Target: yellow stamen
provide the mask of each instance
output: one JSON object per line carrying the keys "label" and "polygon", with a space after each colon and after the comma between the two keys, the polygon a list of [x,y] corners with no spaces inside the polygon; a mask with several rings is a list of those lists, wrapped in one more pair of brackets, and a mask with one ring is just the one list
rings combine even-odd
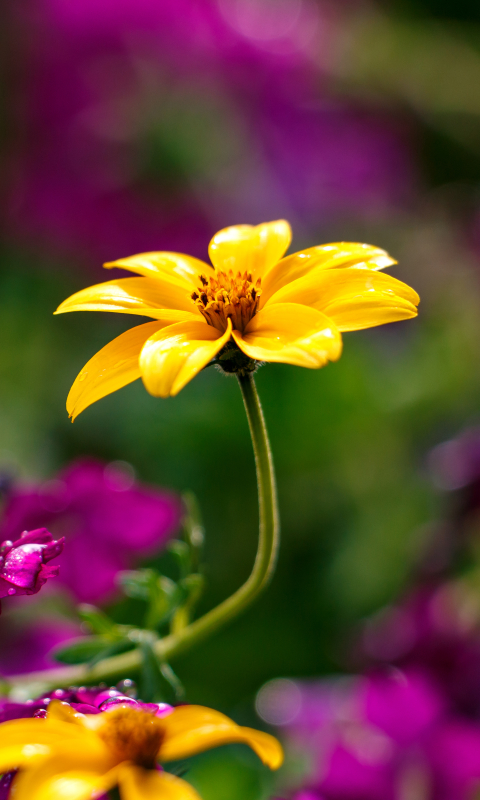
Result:
{"label": "yellow stamen", "polygon": [[252,274],[247,272],[234,274],[233,270],[227,271],[217,271],[215,275],[207,278],[203,275],[198,276],[202,285],[191,294],[191,298],[204,317],[208,324],[223,332],[227,329],[228,321],[230,317],[234,329],[243,332],[247,324],[257,312],[261,291],[261,277],[253,284]]}
{"label": "yellow stamen", "polygon": [[105,713],[105,722],[98,731],[99,734],[116,760],[120,761],[130,761],[139,766],[149,769],[155,768],[157,756],[164,733],[164,723],[154,715],[145,711],[129,707],[123,707]]}

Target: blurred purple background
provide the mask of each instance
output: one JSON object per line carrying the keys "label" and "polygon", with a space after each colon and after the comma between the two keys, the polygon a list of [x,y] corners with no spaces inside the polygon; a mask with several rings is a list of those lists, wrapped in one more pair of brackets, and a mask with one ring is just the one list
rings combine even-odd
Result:
{"label": "blurred purple background", "polygon": [[381,216],[411,199],[417,180],[410,128],[386,110],[333,92],[332,60],[341,43],[345,16],[355,11],[355,4],[293,0],[272,3],[255,0],[146,0],[117,2],[90,0],[73,5],[69,0],[28,0],[9,9],[9,23],[16,42],[10,52],[16,98],[7,123],[7,215],[4,222],[11,235],[71,257],[74,262],[93,264],[134,252],[160,248],[202,254],[213,230],[240,221],[256,222],[281,216],[289,218],[301,236],[322,229],[333,216],[352,214]]}
{"label": "blurred purple background", "polygon": [[[50,316],[60,301],[93,279],[107,280],[101,262],[147,250],[177,250],[205,258],[210,237],[223,226],[285,217],[292,223],[294,249],[337,240],[366,241],[386,248],[400,261],[392,272],[422,294],[419,319],[346,336],[342,361],[319,372],[272,365],[257,374],[278,472],[283,538],[277,574],[268,593],[239,622],[174,664],[192,701],[218,707],[254,727],[253,698],[261,685],[280,689],[263,721],[276,726],[288,745],[287,765],[276,784],[241,752],[225,749],[193,764],[189,775],[205,800],[259,800],[269,796],[311,800],[469,800],[480,785],[479,503],[480,275],[480,11],[474,0],[26,0],[0,7],[2,81],[0,256],[0,441],[1,536],[16,537],[26,528],[44,526],[67,539],[59,576],[32,599],[5,600],[0,629],[0,672],[47,667],[51,646],[80,632],[75,601],[113,602],[116,571],[153,559],[178,528],[180,492],[194,490],[206,519],[207,588],[200,608],[208,609],[235,590],[249,574],[255,546],[257,515],[251,448],[236,385],[209,369],[172,401],[157,401],[135,384],[99,402],[71,426],[63,407],[72,380],[92,354],[133,322],[112,314]],[[134,605],[111,607],[136,622]],[[277,717],[285,702],[291,718]]]}

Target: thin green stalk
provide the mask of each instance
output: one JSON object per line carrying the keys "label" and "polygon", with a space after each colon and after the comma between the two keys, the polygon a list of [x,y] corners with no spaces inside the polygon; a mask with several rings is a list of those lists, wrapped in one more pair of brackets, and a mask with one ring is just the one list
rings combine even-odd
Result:
{"label": "thin green stalk", "polygon": [[[249,424],[255,458],[259,505],[259,538],[257,552],[252,572],[246,582],[230,597],[198,619],[155,643],[154,650],[160,661],[168,661],[213,633],[240,613],[253,602],[269,581],[275,568],[279,539],[279,526],[274,469],[264,418],[253,376],[250,372],[244,376],[237,376],[242,394]],[[11,688],[38,685],[64,686],[108,680],[114,677],[128,675],[139,668],[142,657],[138,648],[129,652],[105,659],[91,668],[86,665],[63,667],[10,677],[8,683]]]}

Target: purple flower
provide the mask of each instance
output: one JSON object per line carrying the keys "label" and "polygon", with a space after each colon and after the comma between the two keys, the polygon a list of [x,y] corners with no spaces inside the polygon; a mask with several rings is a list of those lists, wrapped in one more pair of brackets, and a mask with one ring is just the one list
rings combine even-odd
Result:
{"label": "purple flower", "polygon": [[48,562],[57,557],[62,553],[65,540],[64,536],[56,541],[46,528],[40,528],[30,531],[24,531],[19,539],[13,542],[8,540],[3,542],[0,546],[0,598],[17,595],[29,595],[36,594],[49,579],[59,575],[59,565],[47,566]]}
{"label": "purple flower", "polygon": [[370,620],[364,630],[362,646],[363,654],[369,666],[377,664],[393,664],[401,669],[421,671],[437,686],[453,711],[466,718],[480,719],[480,633],[475,619],[469,612],[471,600],[460,583],[448,583],[423,587],[411,593],[395,607],[385,609]]}
{"label": "purple flower", "polygon": [[386,114],[332,98],[328,82],[329,63],[341,36],[341,17],[329,2],[286,0],[280,4],[253,3],[249,0],[142,0],[90,0],[74,5],[68,0],[37,0],[15,5],[16,56],[28,65],[15,108],[22,108],[22,140],[15,142],[10,158],[10,223],[20,236],[53,243],[56,250],[90,255],[92,261],[111,260],[119,253],[159,249],[188,251],[203,256],[210,230],[224,226],[236,218],[262,219],[286,216],[316,228],[319,215],[342,212],[373,213],[409,198],[415,183],[408,134]]}
{"label": "purple flower", "polygon": [[322,796],[316,792],[312,790],[302,790],[295,794],[295,800],[325,800]]}
{"label": "purple flower", "polygon": [[[430,800],[470,800],[474,788],[480,786],[480,720],[466,720],[453,710],[439,688],[427,675],[417,671],[389,670],[354,679],[297,683],[283,681],[278,692],[270,690],[277,706],[270,709],[270,714],[278,718],[279,708],[289,709],[290,720],[283,725],[292,748],[309,755],[310,763],[301,792],[294,795],[294,800],[394,800],[404,797],[421,797]],[[268,703],[260,703],[269,718]],[[293,696],[296,712],[291,719]]]}
{"label": "purple flower", "polygon": [[24,615],[25,610],[24,601],[19,601],[15,606],[15,612],[4,614],[0,627],[0,674],[5,675],[17,674],[51,668],[58,665],[49,653],[58,645],[82,634],[80,624],[66,618],[50,616],[27,616],[29,621],[25,622]]}
{"label": "purple flower", "polygon": [[35,699],[28,700],[23,703],[12,702],[4,698],[0,698],[0,723],[13,719],[45,716],[48,706],[52,700],[59,700],[84,714],[96,714],[109,711],[120,706],[128,706],[141,709],[151,713],[158,717],[164,717],[172,711],[173,707],[165,703],[145,703],[135,698],[135,687],[132,681],[125,680],[118,684],[120,688],[103,685],[94,687],[71,687],[67,689],[56,689]]}
{"label": "purple flower", "polygon": [[8,494],[0,530],[0,537],[12,539],[18,530],[45,524],[57,535],[65,537],[67,545],[59,560],[61,567],[60,580],[75,596],[79,601],[100,602],[110,597],[115,587],[115,576],[118,571],[132,567],[138,559],[158,552],[178,528],[182,513],[181,503],[175,495],[149,487],[136,484],[131,474],[114,464],[107,465],[92,459],[80,459],[69,466],[52,481],[32,487],[13,487]]}
{"label": "purple flower", "polygon": [[468,486],[474,485],[478,488],[480,481],[480,428],[471,428],[466,430],[457,437],[441,443],[431,450],[428,460],[433,481],[436,487],[444,491],[452,491],[462,489]]}

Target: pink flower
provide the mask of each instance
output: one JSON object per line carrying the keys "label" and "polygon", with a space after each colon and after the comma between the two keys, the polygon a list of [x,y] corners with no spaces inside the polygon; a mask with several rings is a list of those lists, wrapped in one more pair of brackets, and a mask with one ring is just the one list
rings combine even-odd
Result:
{"label": "pink flower", "polygon": [[344,41],[342,4],[311,0],[284,0],[280,4],[245,0],[81,0],[36,0],[11,4],[18,64],[25,64],[11,110],[21,109],[21,119],[11,123],[22,129],[7,155],[10,184],[7,188],[8,227],[13,235],[59,252],[74,253],[76,263],[111,260],[119,253],[163,249],[190,252],[201,257],[211,226],[220,228],[245,215],[252,221],[286,215],[317,232],[318,220],[333,214],[384,214],[386,208],[407,202],[415,191],[416,179],[408,128],[370,105],[332,98],[329,76],[338,41]]}
{"label": "pink flower", "polygon": [[146,711],[158,717],[163,717],[167,715],[173,710],[172,706],[166,703],[145,703],[136,698],[136,690],[134,682],[128,679],[118,683],[119,688],[114,686],[107,688],[104,684],[100,686],[60,688],[54,690],[35,699],[24,702],[13,702],[5,698],[0,698],[0,723],[14,719],[34,717],[45,717],[48,706],[52,700],[61,700],[65,705],[69,705],[81,713],[92,714],[107,712],[119,706],[128,706]]}
{"label": "pink flower", "polygon": [[17,541],[13,542],[5,540],[0,547],[0,598],[17,595],[30,595],[38,592],[48,579],[59,576],[59,565],[46,566],[47,563],[61,554],[63,549],[65,537],[55,540],[45,527],[30,531],[25,531]]}
{"label": "pink flower", "polygon": [[118,571],[131,568],[139,559],[159,552],[179,527],[182,514],[181,502],[176,495],[137,483],[132,475],[124,471],[117,464],[105,464],[97,460],[84,458],[72,463],[51,481],[33,486],[21,487],[14,486],[8,493],[0,530],[0,537],[12,538],[22,529],[46,525],[58,535],[65,535],[67,546],[60,560],[61,568],[60,580],[79,601],[97,603],[110,598],[115,588],[115,576]]}
{"label": "pink flower", "polygon": [[83,632],[80,623],[58,615],[40,615],[29,613],[29,608],[19,602],[14,609],[10,608],[14,612],[3,615],[0,627],[0,674],[3,676],[42,670],[58,665],[49,654],[56,646],[73,638],[81,636]]}
{"label": "pink flower", "polygon": [[259,706],[266,718],[281,720],[283,713],[286,721],[277,723],[283,726],[291,747],[308,758],[308,771],[298,792],[288,796],[295,800],[397,800],[401,797],[418,796],[430,800],[469,800],[480,783],[480,720],[473,715],[469,719],[453,707],[439,684],[423,671],[390,669],[377,671],[365,676],[307,682],[279,681],[277,687],[267,685],[268,693]]}

